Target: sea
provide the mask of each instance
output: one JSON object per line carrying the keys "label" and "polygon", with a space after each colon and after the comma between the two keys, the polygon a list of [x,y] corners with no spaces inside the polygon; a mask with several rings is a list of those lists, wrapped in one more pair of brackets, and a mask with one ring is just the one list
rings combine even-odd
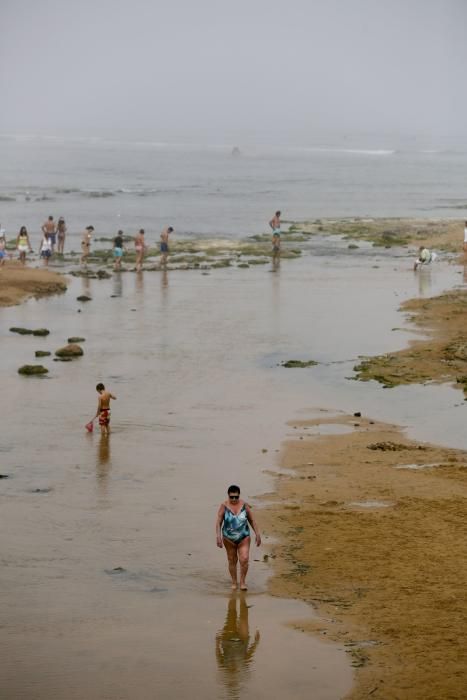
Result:
{"label": "sea", "polygon": [[269,230],[267,224],[275,210],[282,210],[283,220],[306,220],[323,217],[417,217],[462,218],[467,215],[467,149],[419,149],[385,139],[381,147],[363,147],[361,142],[325,142],[303,147],[173,143],[101,136],[73,136],[0,133],[0,224],[11,238],[16,235],[21,225],[25,225],[33,239],[40,234],[40,227],[48,215],[66,218],[69,237],[79,236],[85,226],[93,224],[96,237],[113,236],[119,228],[131,235],[141,228],[157,236],[163,227],[171,225],[180,237],[244,237]]}

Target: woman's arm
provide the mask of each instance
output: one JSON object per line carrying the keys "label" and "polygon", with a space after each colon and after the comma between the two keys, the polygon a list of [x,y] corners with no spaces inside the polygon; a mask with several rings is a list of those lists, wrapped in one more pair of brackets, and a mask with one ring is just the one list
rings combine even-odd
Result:
{"label": "woman's arm", "polygon": [[224,515],[225,507],[223,503],[219,507],[216,520],[216,542],[218,547],[221,548],[223,547],[223,540],[221,528],[224,519]]}
{"label": "woman's arm", "polygon": [[247,511],[247,517],[250,524],[255,533],[256,546],[261,546],[261,537],[259,529],[254,517],[251,509],[249,505],[245,503],[246,513]]}

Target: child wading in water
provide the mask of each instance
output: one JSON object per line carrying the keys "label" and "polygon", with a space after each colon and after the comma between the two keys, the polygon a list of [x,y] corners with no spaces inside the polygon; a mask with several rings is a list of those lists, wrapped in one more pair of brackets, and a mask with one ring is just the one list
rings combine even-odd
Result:
{"label": "child wading in water", "polygon": [[102,436],[103,435],[109,435],[110,431],[110,399],[116,400],[116,397],[112,393],[105,389],[103,382],[96,385],[96,390],[99,395],[97,410],[96,414],[93,420],[98,417]]}

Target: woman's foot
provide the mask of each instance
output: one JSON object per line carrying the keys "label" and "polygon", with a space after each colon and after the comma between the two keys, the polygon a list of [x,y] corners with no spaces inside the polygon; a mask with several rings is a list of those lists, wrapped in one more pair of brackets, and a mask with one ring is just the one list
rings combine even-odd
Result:
{"label": "woman's foot", "polygon": [[237,582],[232,582],[231,587],[232,591],[237,590]]}
{"label": "woman's foot", "polygon": [[240,590],[242,591],[246,591],[248,590],[247,586],[244,582],[240,584]]}

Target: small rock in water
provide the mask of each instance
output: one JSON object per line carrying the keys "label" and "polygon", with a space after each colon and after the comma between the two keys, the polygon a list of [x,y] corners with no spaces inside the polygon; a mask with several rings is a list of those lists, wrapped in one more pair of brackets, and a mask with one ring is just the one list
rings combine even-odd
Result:
{"label": "small rock in water", "polygon": [[358,411],[353,413],[354,417],[361,417],[361,413],[362,412]]}
{"label": "small rock in water", "polygon": [[41,329],[36,329],[32,331],[33,336],[37,336],[44,337],[51,333],[50,332],[49,330],[44,328],[39,328]]}
{"label": "small rock in water", "polygon": [[11,332],[23,335],[32,335],[33,331],[32,330],[20,327],[12,327],[8,330]]}
{"label": "small rock in water", "polygon": [[24,365],[18,369],[18,373],[22,375],[30,376],[35,375],[40,375],[48,373],[48,369],[40,365]]}
{"label": "small rock in water", "polygon": [[81,302],[85,302],[93,300],[92,299],[92,298],[86,295],[81,295],[77,297],[77,300]]}
{"label": "small rock in water", "polygon": [[262,448],[262,453],[266,453],[269,451],[265,448]]}
{"label": "small rock in water", "polygon": [[0,474],[0,479],[4,479],[9,478],[9,475],[7,474]]}
{"label": "small rock in water", "polygon": [[56,356],[62,358],[69,358],[82,356],[84,353],[83,349],[79,345],[72,343],[68,344],[68,345],[58,349],[55,353]]}
{"label": "small rock in water", "polygon": [[306,361],[294,360],[289,360],[284,362],[283,363],[282,361],[281,366],[288,368],[304,368],[314,366],[318,364],[316,361],[310,360]]}
{"label": "small rock in water", "polygon": [[37,488],[32,490],[32,493],[48,493],[52,491],[52,488],[48,487],[44,487],[46,488]]}
{"label": "small rock in water", "polygon": [[36,350],[35,352],[35,356],[38,357],[43,357],[50,356],[52,352],[48,351]]}
{"label": "small rock in water", "polygon": [[67,342],[70,344],[74,344],[82,342],[85,342],[85,338],[84,337],[72,336],[73,337],[69,337]]}

